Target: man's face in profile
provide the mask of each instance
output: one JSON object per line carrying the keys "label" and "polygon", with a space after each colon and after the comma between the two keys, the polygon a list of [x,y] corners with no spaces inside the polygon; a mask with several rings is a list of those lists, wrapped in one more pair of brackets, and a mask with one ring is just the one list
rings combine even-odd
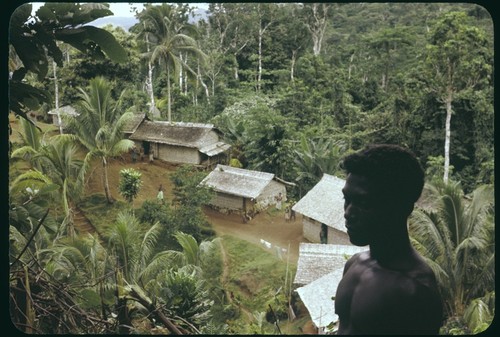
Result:
{"label": "man's face in profile", "polygon": [[342,191],[344,195],[344,216],[346,220],[346,226],[351,243],[358,246],[362,246],[369,245],[375,236],[383,231],[384,218],[388,215],[386,209],[387,205],[380,201],[385,198],[369,186],[371,186],[367,177],[361,175],[350,173],[347,177],[345,185]]}

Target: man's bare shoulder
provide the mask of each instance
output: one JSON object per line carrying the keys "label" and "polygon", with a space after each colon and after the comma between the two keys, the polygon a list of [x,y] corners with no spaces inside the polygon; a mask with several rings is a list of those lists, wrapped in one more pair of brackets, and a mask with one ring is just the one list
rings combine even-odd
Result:
{"label": "man's bare shoulder", "polygon": [[370,253],[367,249],[367,251],[360,252],[355,254],[349,258],[344,267],[344,273],[353,265],[360,262],[369,260],[370,258]]}

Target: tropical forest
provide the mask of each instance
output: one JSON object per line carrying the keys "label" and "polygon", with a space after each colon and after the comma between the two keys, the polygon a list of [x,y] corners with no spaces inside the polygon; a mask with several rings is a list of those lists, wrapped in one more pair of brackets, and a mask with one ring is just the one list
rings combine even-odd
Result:
{"label": "tropical forest", "polygon": [[[290,209],[327,175],[345,179],[342,158],[373,143],[399,144],[414,152],[425,172],[425,188],[408,221],[411,243],[434,271],[443,301],[442,335],[475,334],[489,329],[495,314],[494,108],[494,28],[489,9],[473,3],[435,2],[207,3],[200,16],[199,3],[129,3],[134,22],[129,28],[113,24],[95,25],[97,19],[114,16],[109,3],[44,2],[11,7],[8,38],[8,178],[8,264],[9,325],[15,332],[31,334],[290,334],[335,333],[335,322],[319,331],[294,282],[303,237],[302,214],[290,218]],[[209,207],[217,191],[203,183],[215,165],[176,164],[160,158],[161,153],[143,154],[128,131],[136,118],[152,125],[192,125],[215,129],[226,149],[223,163],[228,168],[267,174],[286,188],[286,198],[249,217]]]}

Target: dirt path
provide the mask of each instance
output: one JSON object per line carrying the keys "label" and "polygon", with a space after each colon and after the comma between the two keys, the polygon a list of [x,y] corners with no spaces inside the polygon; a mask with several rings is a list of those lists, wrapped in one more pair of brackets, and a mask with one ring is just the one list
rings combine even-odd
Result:
{"label": "dirt path", "polygon": [[[225,293],[226,297],[231,304],[234,304],[234,300],[232,292],[227,289],[226,284],[230,281],[228,280],[229,268],[229,264],[226,251],[222,241],[218,241],[220,242],[221,253],[221,257],[223,262],[223,272],[221,278],[221,285],[223,286]],[[245,313],[246,316],[248,321],[250,322],[253,320],[253,316],[251,312],[243,306],[241,304],[237,304],[240,310]]]}
{"label": "dirt path", "polygon": [[94,234],[98,232],[94,226],[85,215],[80,208],[76,207],[74,207],[73,212],[74,212],[73,216],[74,226],[78,233],[83,234],[89,233]]}
{"label": "dirt path", "polygon": [[[286,221],[283,210],[270,209],[257,215],[247,223],[243,223],[241,216],[237,214],[223,214],[207,207],[203,211],[212,225],[218,236],[231,235],[255,244],[275,253],[279,250],[283,260],[287,260],[292,264],[296,264],[298,259],[300,242],[305,242],[302,232],[302,217],[298,213],[295,221]],[[124,168],[133,168],[141,172],[143,184],[139,194],[134,203],[135,207],[139,207],[146,200],[156,198],[159,184],[163,184],[166,200],[172,200],[172,185],[170,181],[170,176],[177,168],[177,166],[156,160],[153,164],[138,161],[133,164],[126,154],[123,159],[111,160],[108,175],[111,192],[114,199],[121,199],[118,189],[119,179],[119,171]],[[86,193],[103,193],[102,180],[102,168],[98,164],[89,181]],[[226,252],[221,244],[221,248],[224,269],[221,281],[222,285],[228,283],[228,264]],[[310,319],[302,329],[304,334],[317,334]],[[244,313],[249,322],[254,320],[252,313],[245,308],[240,306],[240,310]],[[232,302],[231,294],[226,292],[227,299]],[[271,248],[266,247],[261,240],[265,241]],[[286,248],[286,253],[281,250]]]}
{"label": "dirt path", "polygon": [[[231,235],[261,246],[277,254],[278,248],[281,252],[283,260],[286,260],[288,256],[290,263],[296,264],[298,259],[299,244],[304,241],[302,233],[302,222],[299,215],[295,221],[285,222],[283,211],[277,213],[275,216],[271,216],[267,211],[259,214],[247,223],[243,223],[240,215],[236,214],[223,214],[207,207],[204,210],[218,236],[227,235]],[[272,246],[268,249],[261,241],[262,239]],[[285,248],[287,252],[281,250]]]}
{"label": "dirt path", "polygon": [[[283,249],[287,250],[290,263],[296,264],[298,259],[299,242],[304,241],[302,234],[302,220],[299,214],[295,221],[286,222],[283,210],[279,211],[275,210],[260,213],[247,223],[243,223],[240,214],[223,214],[207,207],[203,210],[217,234],[221,236],[226,234],[238,237],[258,245],[265,247],[261,242],[261,239],[269,243],[273,252],[282,251],[282,259],[286,260],[287,256]],[[157,160],[150,164],[147,160],[133,163],[126,153],[122,159],[114,159],[109,161],[108,179],[112,196],[116,199],[122,199],[118,191],[118,187],[120,178],[119,171],[124,168],[133,168],[142,173],[142,187],[134,203],[137,208],[146,200],[156,198],[159,184],[163,185],[165,192],[165,199],[172,200],[172,185],[170,181],[170,175],[176,170],[177,166]],[[88,183],[86,193],[103,193],[102,180],[102,167],[96,164]]]}

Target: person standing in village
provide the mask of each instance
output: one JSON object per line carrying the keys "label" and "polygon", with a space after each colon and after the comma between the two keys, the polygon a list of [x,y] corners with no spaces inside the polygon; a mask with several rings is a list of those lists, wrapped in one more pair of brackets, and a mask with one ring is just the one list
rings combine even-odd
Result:
{"label": "person standing in village", "polygon": [[290,206],[286,206],[285,209],[285,222],[289,222],[290,221],[290,217],[291,211]]}
{"label": "person standing in village", "polygon": [[160,184],[157,196],[157,200],[162,204],[164,204],[164,195],[163,188],[162,184]]}
{"label": "person standing in village", "polygon": [[347,156],[342,164],[347,174],[346,183],[342,191],[345,199],[344,212],[347,230],[351,243],[357,246],[369,246],[369,250],[352,256],[345,265],[343,277],[338,286],[335,298],[335,311],[339,318],[338,334],[418,334],[438,334],[443,320],[443,306],[435,276],[430,267],[411,245],[407,225],[407,219],[413,210],[414,204],[420,196],[424,185],[424,173],[414,154],[404,147],[383,144],[369,146],[358,152]]}
{"label": "person standing in village", "polygon": [[133,147],[132,149],[131,156],[132,162],[135,163],[137,159],[137,151],[136,147]]}
{"label": "person standing in village", "polygon": [[144,150],[142,146],[140,148],[140,159],[142,163],[144,160]]}
{"label": "person standing in village", "polygon": [[282,206],[282,201],[283,199],[281,191],[278,196],[275,197],[276,201],[276,208],[279,210],[281,210]]}
{"label": "person standing in village", "polygon": [[152,147],[151,147],[149,151],[149,163],[152,164],[154,160],[154,151]]}
{"label": "person standing in village", "polygon": [[294,209],[292,208],[295,206],[295,202],[292,202],[290,206],[290,221],[295,221],[296,219],[296,213]]}

